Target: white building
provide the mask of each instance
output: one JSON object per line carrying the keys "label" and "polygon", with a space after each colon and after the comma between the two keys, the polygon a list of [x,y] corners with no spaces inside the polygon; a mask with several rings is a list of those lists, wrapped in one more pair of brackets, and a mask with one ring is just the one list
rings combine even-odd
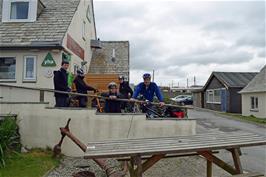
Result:
{"label": "white building", "polygon": [[[63,59],[70,61],[70,65],[69,72],[74,73],[77,68],[83,66],[87,72],[91,60],[93,48],[97,48],[96,31],[94,17],[93,0],[64,0],[60,1],[52,0],[0,0],[0,84],[8,84],[12,85],[39,88],[53,88],[53,71],[59,69]],[[18,97],[11,96],[4,88],[0,88],[0,97],[3,97],[1,101],[10,100],[18,101]],[[24,94],[20,92],[19,99],[36,101],[35,95]]]}
{"label": "white building", "polygon": [[262,118],[266,118],[266,64],[261,70],[250,82],[245,88],[240,91],[242,98],[242,115],[246,116],[253,115],[256,117]]}

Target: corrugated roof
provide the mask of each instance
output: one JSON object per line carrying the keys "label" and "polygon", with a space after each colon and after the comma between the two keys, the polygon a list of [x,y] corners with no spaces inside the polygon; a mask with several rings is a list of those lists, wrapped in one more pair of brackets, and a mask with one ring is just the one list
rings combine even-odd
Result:
{"label": "corrugated roof", "polygon": [[[0,47],[7,47],[31,46],[33,42],[53,42],[51,43],[57,42],[62,43],[63,38],[69,26],[78,6],[80,0],[42,0],[42,3],[47,7],[43,9],[40,15],[35,22],[0,22]],[[0,17],[2,20],[2,4],[3,0],[0,0]]]}
{"label": "corrugated roof", "polygon": [[255,72],[213,72],[213,74],[214,76],[228,87],[244,87],[259,73]]}
{"label": "corrugated roof", "polygon": [[245,88],[240,91],[240,93],[244,93],[261,92],[266,92],[266,64],[261,70],[249,83]]}

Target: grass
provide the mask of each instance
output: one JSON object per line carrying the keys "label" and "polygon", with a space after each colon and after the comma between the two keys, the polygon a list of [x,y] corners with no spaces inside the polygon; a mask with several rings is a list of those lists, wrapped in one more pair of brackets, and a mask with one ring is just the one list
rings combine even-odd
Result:
{"label": "grass", "polygon": [[52,156],[52,152],[50,151],[46,151],[37,149],[27,153],[15,153],[13,152],[8,155],[6,160],[6,164],[5,168],[1,168],[0,171],[0,177],[41,177],[51,169],[55,167],[59,164],[59,160],[57,159],[53,159]]}
{"label": "grass", "polygon": [[219,113],[221,114],[229,116],[233,118],[249,122],[252,122],[257,124],[264,125],[265,127],[266,123],[266,118],[258,118],[252,115],[250,116],[243,116],[239,114],[229,113]]}

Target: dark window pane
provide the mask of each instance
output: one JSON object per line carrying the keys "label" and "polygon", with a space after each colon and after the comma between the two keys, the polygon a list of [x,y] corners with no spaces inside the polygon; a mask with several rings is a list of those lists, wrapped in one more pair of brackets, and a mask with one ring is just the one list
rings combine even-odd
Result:
{"label": "dark window pane", "polygon": [[28,18],[29,2],[12,2],[11,5],[11,11],[10,18],[13,19],[28,19]]}
{"label": "dark window pane", "polygon": [[15,58],[11,57],[1,57],[0,60],[0,79],[15,79],[16,62]]}

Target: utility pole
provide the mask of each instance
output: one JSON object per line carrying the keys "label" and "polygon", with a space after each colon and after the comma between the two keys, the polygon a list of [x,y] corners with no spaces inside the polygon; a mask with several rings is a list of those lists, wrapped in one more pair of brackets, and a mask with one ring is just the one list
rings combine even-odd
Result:
{"label": "utility pole", "polygon": [[196,86],[196,76],[194,76],[194,86]]}
{"label": "utility pole", "polygon": [[189,81],[187,77],[187,89],[189,86]]}

